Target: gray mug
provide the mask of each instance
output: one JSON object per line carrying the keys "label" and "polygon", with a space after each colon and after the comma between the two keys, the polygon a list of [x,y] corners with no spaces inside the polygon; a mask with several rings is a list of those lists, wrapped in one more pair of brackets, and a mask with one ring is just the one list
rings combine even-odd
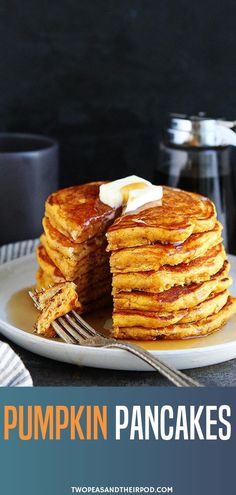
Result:
{"label": "gray mug", "polygon": [[0,245],[11,242],[26,239],[38,237],[42,231],[42,220],[44,209],[44,204],[47,196],[58,188],[58,143],[54,140],[43,136],[17,133],[0,133]]}

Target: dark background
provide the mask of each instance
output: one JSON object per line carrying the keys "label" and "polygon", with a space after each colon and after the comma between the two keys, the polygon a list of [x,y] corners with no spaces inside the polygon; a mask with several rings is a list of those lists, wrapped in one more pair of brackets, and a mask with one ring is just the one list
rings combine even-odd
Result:
{"label": "dark background", "polygon": [[41,133],[57,137],[61,146],[61,186],[97,179],[104,179],[124,176],[134,171],[151,179],[157,158],[157,145],[168,111],[195,113],[203,110],[212,115],[232,119],[236,119],[236,0],[219,1],[159,0],[128,1],[74,0],[0,0],[0,131],[21,131]]}

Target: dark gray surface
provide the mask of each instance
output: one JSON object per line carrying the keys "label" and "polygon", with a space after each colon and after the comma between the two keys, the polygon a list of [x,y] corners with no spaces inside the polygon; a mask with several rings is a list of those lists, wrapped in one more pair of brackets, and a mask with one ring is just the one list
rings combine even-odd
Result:
{"label": "dark gray surface", "polygon": [[[35,386],[167,386],[171,384],[155,372],[140,372],[120,371],[106,370],[95,368],[79,367],[62,363],[41,357],[25,350],[1,337],[1,339],[9,343],[12,347],[20,356],[31,373]],[[213,366],[185,371],[188,375],[207,386],[236,386],[236,359],[225,363]]]}
{"label": "dark gray surface", "polygon": [[235,99],[236,53],[235,21],[236,11],[236,0],[221,1],[207,0],[198,2],[165,0],[121,0],[117,1],[52,0],[46,3],[35,0],[1,0],[0,33],[1,76],[0,83],[0,131],[21,131],[43,133],[57,137],[61,146],[61,185],[67,185],[90,180],[120,177],[134,172],[151,178],[156,161],[156,143],[168,111],[195,113],[203,110],[220,117],[236,119]]}

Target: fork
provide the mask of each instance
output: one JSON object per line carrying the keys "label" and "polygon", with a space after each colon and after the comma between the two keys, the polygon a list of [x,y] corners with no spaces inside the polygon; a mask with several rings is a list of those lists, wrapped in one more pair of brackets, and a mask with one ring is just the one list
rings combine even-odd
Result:
{"label": "fork", "polygon": [[[64,341],[69,344],[83,345],[87,347],[116,348],[127,351],[144,361],[161,374],[171,382],[178,387],[203,387],[203,385],[187,376],[177,369],[171,367],[152,355],[151,353],[134,344],[130,344],[113,338],[102,335],[85,321],[76,311],[72,310],[72,311],[52,322],[52,326],[57,335]],[[39,309],[38,302],[33,292],[29,290],[29,294],[37,309]],[[37,294],[37,288],[35,292]]]}

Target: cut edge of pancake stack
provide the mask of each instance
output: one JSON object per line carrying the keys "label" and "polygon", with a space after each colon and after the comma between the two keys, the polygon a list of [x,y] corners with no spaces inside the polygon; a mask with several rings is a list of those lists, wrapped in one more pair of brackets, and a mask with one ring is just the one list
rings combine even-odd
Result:
{"label": "cut edge of pancake stack", "polygon": [[107,234],[108,242],[108,249],[111,253],[110,264],[112,274],[113,298],[113,333],[116,338],[142,340],[169,339],[179,339],[207,335],[219,329],[236,311],[236,299],[230,295],[229,290],[232,280],[228,273],[230,268],[222,242],[222,225],[217,221],[215,207],[210,200],[196,194],[165,187],[161,205],[147,205],[139,211],[119,217],[109,229]]}
{"label": "cut edge of pancake stack", "polygon": [[[43,225],[44,231],[40,238],[40,244],[37,248],[36,254],[39,267],[36,274],[36,280],[37,290],[58,284],[62,293],[63,282],[74,282],[78,298],[77,303],[77,311],[82,314],[105,306],[111,303],[111,276],[109,266],[109,255],[106,250],[107,243],[105,233],[115,212],[99,201],[99,183],[91,183],[84,186],[76,186],[55,192],[47,200],[45,206],[45,215],[43,219]],[[36,329],[38,333],[50,334],[48,325],[37,325]]]}

